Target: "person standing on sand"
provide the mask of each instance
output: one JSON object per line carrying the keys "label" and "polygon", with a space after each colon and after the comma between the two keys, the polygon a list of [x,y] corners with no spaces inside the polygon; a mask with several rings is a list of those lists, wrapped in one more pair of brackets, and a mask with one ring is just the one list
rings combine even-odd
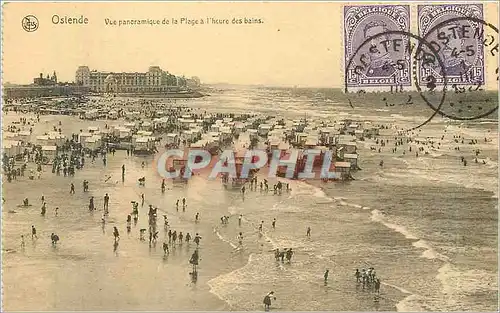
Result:
{"label": "person standing on sand", "polygon": [[34,225],[32,225],[32,240],[34,239],[38,239],[37,234],[37,233],[36,229]]}
{"label": "person standing on sand", "polygon": [[325,285],[327,284],[329,273],[329,269],[327,269],[324,274],[324,281]]}
{"label": "person standing on sand", "polygon": [[201,238],[197,232],[194,239],[194,243],[195,242],[197,246],[199,246]]}
{"label": "person standing on sand", "polygon": [[309,237],[311,236],[311,229],[309,226],[307,229],[306,236]]}
{"label": "person standing on sand", "polygon": [[375,292],[379,294],[380,292],[380,279],[377,278],[375,281],[374,286]]}
{"label": "person standing on sand", "polygon": [[240,248],[243,244],[243,237],[242,232],[239,232],[238,238],[237,236],[238,241]]}
{"label": "person standing on sand", "polygon": [[115,242],[119,241],[120,237],[119,232],[116,226],[115,225],[113,232]]}
{"label": "person standing on sand", "polygon": [[272,222],[272,228],[275,229],[276,223],[276,218],[274,218]]}
{"label": "person standing on sand", "polygon": [[269,311],[272,303],[272,299],[276,300],[276,297],[274,295],[274,291],[271,291],[265,296],[263,301],[264,305],[265,311]]}
{"label": "person standing on sand", "polygon": [[361,272],[360,274],[359,269],[356,269],[355,274],[354,274],[356,278],[357,283],[360,283],[361,282],[360,278],[361,276]]}
{"label": "person standing on sand", "polygon": [[163,247],[164,255],[165,257],[168,253],[169,254],[168,244],[165,242],[163,242]]}
{"label": "person standing on sand", "polygon": [[46,203],[44,202],[41,208],[41,215],[44,216],[45,216],[46,210]]}

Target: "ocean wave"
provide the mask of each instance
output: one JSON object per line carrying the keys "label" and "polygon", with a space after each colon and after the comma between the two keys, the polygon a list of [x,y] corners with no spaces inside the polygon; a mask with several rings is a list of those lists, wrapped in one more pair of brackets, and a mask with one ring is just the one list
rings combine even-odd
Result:
{"label": "ocean wave", "polygon": [[421,296],[416,295],[412,294],[404,299],[398,303],[396,305],[397,312],[420,312],[431,311],[422,304],[424,300]]}
{"label": "ocean wave", "polygon": [[419,240],[411,244],[415,247],[424,249],[426,250],[422,253],[421,257],[429,259],[437,259],[441,260],[445,262],[449,262],[450,260],[448,257],[437,252],[429,245],[429,243],[424,240]]}
{"label": "ocean wave", "polygon": [[442,283],[443,291],[445,294],[458,296],[471,295],[485,291],[498,291],[498,277],[496,273],[492,273],[481,270],[472,270],[462,271],[448,262],[438,270],[437,279]]}
{"label": "ocean wave", "polygon": [[220,240],[224,242],[229,244],[232,248],[237,249],[238,247],[237,245],[233,243],[228,239],[223,236],[219,231],[220,230],[216,227],[214,227],[213,231]]}
{"label": "ocean wave", "polygon": [[[461,271],[449,263],[445,263],[438,271],[436,278],[441,282],[442,290],[429,297],[413,294],[400,301],[396,306],[398,312],[412,312],[435,311],[469,311],[470,307],[467,302],[466,297],[471,296],[473,297],[478,294],[484,294],[485,292],[496,293],[498,290],[498,278],[496,273],[491,273],[481,270],[473,270]],[[496,309],[485,304],[482,305],[484,306],[474,310],[481,311],[493,311]],[[473,300],[476,308],[478,304],[477,301]]]}
{"label": "ocean wave", "polygon": [[371,211],[371,218],[373,221],[381,223],[387,227],[393,230],[402,234],[408,239],[414,240],[418,240],[419,238],[409,232],[406,227],[388,222],[386,218],[382,212],[376,209],[375,209]]}

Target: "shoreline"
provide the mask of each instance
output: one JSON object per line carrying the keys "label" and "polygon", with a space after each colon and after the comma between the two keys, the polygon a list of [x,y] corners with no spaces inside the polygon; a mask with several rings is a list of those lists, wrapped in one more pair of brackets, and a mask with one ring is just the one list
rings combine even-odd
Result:
{"label": "shoreline", "polygon": [[[375,261],[375,267],[377,267],[377,273],[382,273],[382,285],[387,287],[382,287],[382,290],[386,297],[379,305],[384,311],[388,311],[397,309],[404,310],[400,307],[418,296],[412,293],[408,294],[403,291],[414,290],[415,287],[411,288],[406,286],[408,282],[405,280],[405,289],[398,286],[397,280],[396,281],[387,280],[387,277],[395,273],[390,272],[384,274],[383,271],[391,268],[392,266],[397,267],[395,264],[399,263],[404,264],[410,264],[409,268],[413,268],[414,271],[422,275],[426,279],[432,276],[434,278],[441,273],[443,266],[447,266],[439,260],[436,260],[435,253],[440,253],[437,247],[431,245],[434,243],[424,239],[413,232],[410,226],[408,229],[400,227],[405,223],[401,224],[397,222],[386,218],[391,217],[394,215],[398,216],[399,211],[403,209],[404,203],[397,204],[396,208],[391,207],[392,202],[398,203],[398,199],[393,199],[388,203],[386,198],[380,198],[368,199],[366,194],[363,191],[367,188],[372,188],[374,183],[379,182],[371,180],[374,176],[381,176],[385,179],[388,177],[384,170],[383,174],[378,173],[378,164],[374,161],[381,156],[370,156],[363,151],[360,155],[363,155],[363,170],[358,173],[358,182],[353,182],[353,188],[356,184],[358,191],[357,193],[349,194],[352,190],[350,190],[349,184],[327,184],[332,188],[323,188],[316,186],[315,187],[320,189],[328,197],[334,198],[334,203],[329,210],[333,215],[335,219],[342,222],[344,216],[337,217],[336,215],[348,214],[360,219],[361,225],[355,224],[353,225],[357,227],[351,230],[350,232],[348,228],[343,229],[343,233],[339,236],[334,233],[332,237],[328,240],[343,242],[343,237],[352,237],[360,236],[353,241],[349,241],[348,238],[345,239],[345,243],[350,243],[356,245],[365,241],[369,241],[368,245],[374,245],[375,248],[378,247],[377,242],[381,242],[382,251],[373,250],[373,255],[370,250],[366,255],[362,255],[354,259],[354,261],[347,256],[345,260],[341,253],[335,251],[332,256],[315,255],[306,248],[300,246],[300,255],[304,251],[304,256],[298,256],[297,264],[301,266],[303,261],[304,262],[308,261],[308,258],[323,263],[323,260],[333,259],[333,262],[343,263],[337,265],[345,275],[338,275],[334,278],[333,276],[330,284],[332,287],[325,288],[321,286],[321,278],[311,281],[310,277],[302,277],[294,278],[286,276],[291,275],[290,271],[296,271],[301,274],[305,272],[300,272],[292,267],[282,266],[278,267],[280,271],[276,271],[275,269],[270,269],[272,273],[277,273],[280,282],[286,286],[288,284],[292,284],[291,286],[299,280],[301,284],[296,284],[297,288],[296,292],[297,296],[304,294],[311,290],[317,291],[319,293],[328,291],[331,295],[333,297],[339,296],[344,307],[340,307],[339,310],[347,311],[352,310],[373,310],[373,308],[364,306],[373,305],[373,301],[369,297],[373,294],[361,293],[358,294],[350,290],[355,286],[349,282],[352,278],[351,269],[352,265],[348,262],[356,262],[358,265],[363,262],[371,262],[368,264],[373,264]],[[301,303],[295,303],[296,300],[292,294],[288,295],[290,298],[283,296],[286,295],[286,288],[280,290],[276,288],[281,288],[284,286],[274,286],[272,280],[263,279],[262,284],[267,284],[264,291],[256,287],[255,286],[256,294],[253,293],[254,289],[252,289],[251,299],[249,294],[245,300],[251,300],[251,304],[244,303],[243,305],[231,305],[234,301],[229,298],[229,304],[223,299],[228,297],[224,297],[224,293],[219,294],[217,289],[222,287],[216,283],[234,284],[232,286],[241,286],[237,281],[224,281],[225,278],[245,278],[244,274],[248,270],[257,270],[260,268],[252,268],[252,266],[256,266],[255,262],[261,261],[264,265],[273,267],[274,261],[269,259],[269,255],[266,253],[256,253],[249,252],[248,254],[242,255],[239,259],[233,255],[229,259],[222,256],[219,256],[207,263],[203,263],[203,268],[199,268],[207,276],[202,278],[201,275],[198,284],[197,294],[191,296],[196,297],[195,304],[191,303],[187,307],[192,309],[192,307],[200,307],[200,310],[206,310],[206,306],[208,303],[215,308],[225,309],[234,307],[239,308],[246,308],[246,306],[251,306],[247,308],[253,310],[256,308],[261,308],[261,300],[264,294],[269,291],[269,286],[279,291],[278,301],[274,310],[283,310],[281,303],[287,299],[291,301],[290,306],[297,310],[296,308],[304,309]],[[222,251],[221,255],[231,254],[231,244],[219,239],[213,231],[213,226],[218,225],[217,216],[209,216],[201,210],[203,216],[209,223],[207,227],[203,226],[204,240],[203,245],[208,244],[207,239],[211,242],[208,246],[212,251]],[[394,164],[394,168],[402,167],[406,169],[412,166],[415,168],[414,163],[404,164],[405,159],[412,161],[412,157],[405,158],[392,156],[386,151],[387,157],[387,167],[391,168]],[[466,194],[472,193],[475,190],[469,191],[470,187],[461,185],[460,181],[456,180],[456,187],[448,187],[448,181],[442,181],[432,182],[431,189],[440,186],[444,186],[442,190],[450,190],[455,193],[457,193],[464,188]],[[179,277],[181,281],[186,280],[185,265],[185,259],[176,263],[169,272],[177,278]],[[223,214],[223,212],[230,210],[230,216],[237,216],[237,212],[231,212],[231,206],[236,205],[231,202],[229,203],[222,203],[209,208],[211,209],[218,209],[215,214]],[[399,262],[394,262],[390,260],[377,259],[385,254],[391,258],[391,254],[387,254],[393,250],[399,250],[407,255],[397,256]],[[395,190],[391,188],[392,184],[388,184],[387,188],[379,190],[381,193],[389,196],[393,193],[404,198],[405,194],[400,194]],[[261,204],[265,207],[265,203],[261,203],[259,202],[258,194],[256,194],[257,206],[254,208],[256,212],[250,211],[242,211],[249,215],[254,213],[260,221],[259,215],[264,213],[259,212]],[[155,196],[155,200],[151,203],[159,203],[162,205],[166,205],[166,211],[171,212],[171,198],[164,201]],[[145,158],[130,158],[128,166],[136,167],[140,174],[139,163]],[[177,290],[169,290],[170,293],[183,295],[187,289],[189,294],[194,290],[190,288],[185,289],[179,285]],[[279,208],[270,207],[266,210],[269,214],[262,217],[268,220],[271,215],[280,213]],[[83,171],[77,172],[75,179],[79,180],[88,177],[89,174],[85,168]],[[415,193],[417,194],[421,191],[419,188],[420,178],[414,178],[416,183],[411,189],[415,189]],[[181,214],[174,212],[174,216],[183,222],[189,223],[189,220]],[[58,178],[52,174],[48,173],[49,181],[50,182],[63,179],[60,177]],[[394,277],[405,277],[412,274],[410,272],[406,273],[396,272]],[[100,197],[102,192],[112,187],[103,185],[101,190],[98,191],[98,197]],[[440,161],[433,156],[429,155],[426,159],[435,162]],[[346,300],[353,295],[360,303]],[[275,204],[280,202],[279,198],[274,197],[270,197]],[[99,120],[91,123],[102,124],[110,121]],[[371,172],[368,165],[369,163],[373,163],[372,165],[376,172]],[[62,118],[59,116],[46,116],[45,118],[53,119]],[[233,193],[228,192],[224,194],[229,198],[234,197]],[[286,219],[286,214],[278,219],[281,228],[282,219]],[[200,303],[197,298],[206,299],[206,303]],[[124,190],[123,195],[128,200],[127,190]],[[280,248],[288,246],[288,243],[281,243]],[[135,193],[137,188],[132,184],[131,188]],[[316,242],[316,241],[312,244],[319,244],[327,239]],[[241,285],[243,286],[249,284],[242,280]],[[70,120],[65,120],[64,125],[71,123]],[[190,192],[193,193],[197,193],[200,191],[195,189]],[[183,271],[181,275],[182,276],[177,276],[179,273],[180,268]],[[369,149],[364,144],[360,145],[365,148],[360,149]],[[384,240],[387,240],[388,245],[384,245]],[[341,288],[342,292],[334,289],[336,288]],[[195,213],[189,209],[190,215]],[[4,183],[4,189],[8,184],[9,183]],[[155,263],[148,262],[154,267]],[[295,182],[292,184],[299,184],[302,182]],[[13,194],[18,194],[18,192],[14,190]],[[153,275],[154,271],[150,271],[150,275]],[[429,248],[422,245],[428,244]],[[179,191],[179,195],[185,191]],[[352,205],[346,202],[354,202]],[[374,205],[370,203],[378,203],[378,205]],[[229,238],[233,238],[231,234],[229,234]],[[276,236],[282,236],[282,234],[276,234]],[[472,163],[468,168],[474,166]],[[322,202],[316,200],[317,204]],[[148,175],[148,182],[151,181]],[[199,187],[203,188],[203,183]],[[21,192],[19,192],[19,197],[21,197]],[[242,206],[242,210],[247,208]],[[122,227],[125,223],[120,223]],[[425,253],[429,257],[424,257]],[[15,265],[21,269],[20,265]],[[349,307],[349,305],[354,305],[354,307]],[[98,163],[100,169],[100,162],[95,162]],[[95,164],[92,168],[96,169]],[[155,195],[157,192],[156,187],[155,189]],[[340,193],[342,198],[337,195]],[[30,186],[23,184],[29,188]],[[174,195],[178,195],[176,191]],[[292,214],[296,214],[292,210]],[[12,214],[16,216],[20,214]],[[456,228],[461,226],[453,226]],[[5,229],[3,232],[5,237]],[[318,272],[317,269],[312,270]],[[202,283],[204,287],[200,287]],[[179,304],[181,309],[183,306]],[[401,233],[400,234],[394,235],[396,233]],[[178,307],[173,308],[178,310]],[[345,196],[341,194],[346,193]],[[37,211],[38,207],[34,209]],[[382,220],[375,220],[379,218]],[[272,240],[276,239],[274,236]],[[230,223],[233,224],[234,220]],[[335,231],[335,226],[331,226],[334,228]],[[152,184],[156,184],[156,181]],[[210,184],[204,184],[208,186]],[[360,196],[354,196],[358,194]],[[199,207],[203,208],[203,205]],[[143,247],[141,249],[145,251]],[[392,225],[393,227],[387,226]],[[7,214],[4,210],[3,212]],[[299,285],[304,285],[303,287]],[[267,243],[274,244],[269,242]]]}

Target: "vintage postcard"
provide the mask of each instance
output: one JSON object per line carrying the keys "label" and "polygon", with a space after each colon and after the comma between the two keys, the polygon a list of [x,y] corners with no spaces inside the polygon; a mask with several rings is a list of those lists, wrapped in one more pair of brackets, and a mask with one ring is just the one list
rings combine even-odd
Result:
{"label": "vintage postcard", "polygon": [[1,146],[2,200],[2,311],[498,311],[498,49],[499,5],[497,1],[313,2],[2,2]]}

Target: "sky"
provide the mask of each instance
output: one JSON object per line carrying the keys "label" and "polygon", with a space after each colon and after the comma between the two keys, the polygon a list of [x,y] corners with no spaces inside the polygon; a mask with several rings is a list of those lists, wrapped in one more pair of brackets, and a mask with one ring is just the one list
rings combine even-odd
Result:
{"label": "sky", "polygon": [[[205,83],[259,84],[281,86],[320,87],[341,87],[343,83],[343,3],[312,3],[167,3],[149,2],[145,3],[8,3],[3,5],[3,82],[24,84],[31,83],[38,73],[51,73],[55,70],[60,81],[74,81],[76,68],[83,64],[100,71],[125,72],[146,72],[149,66],[156,65],[176,75],[197,76]],[[107,26],[105,20],[147,19],[160,20],[173,18],[202,19],[206,22],[207,18],[228,19],[229,25],[204,24],[198,25],[178,24]],[[55,14],[60,18],[85,16],[89,24],[80,25],[54,24]],[[27,32],[22,28],[22,19],[29,14],[37,17],[39,24],[37,31]],[[233,18],[240,19],[246,18],[261,19],[262,24],[232,24]],[[498,10],[497,4],[490,4],[489,15],[497,22]]]}

